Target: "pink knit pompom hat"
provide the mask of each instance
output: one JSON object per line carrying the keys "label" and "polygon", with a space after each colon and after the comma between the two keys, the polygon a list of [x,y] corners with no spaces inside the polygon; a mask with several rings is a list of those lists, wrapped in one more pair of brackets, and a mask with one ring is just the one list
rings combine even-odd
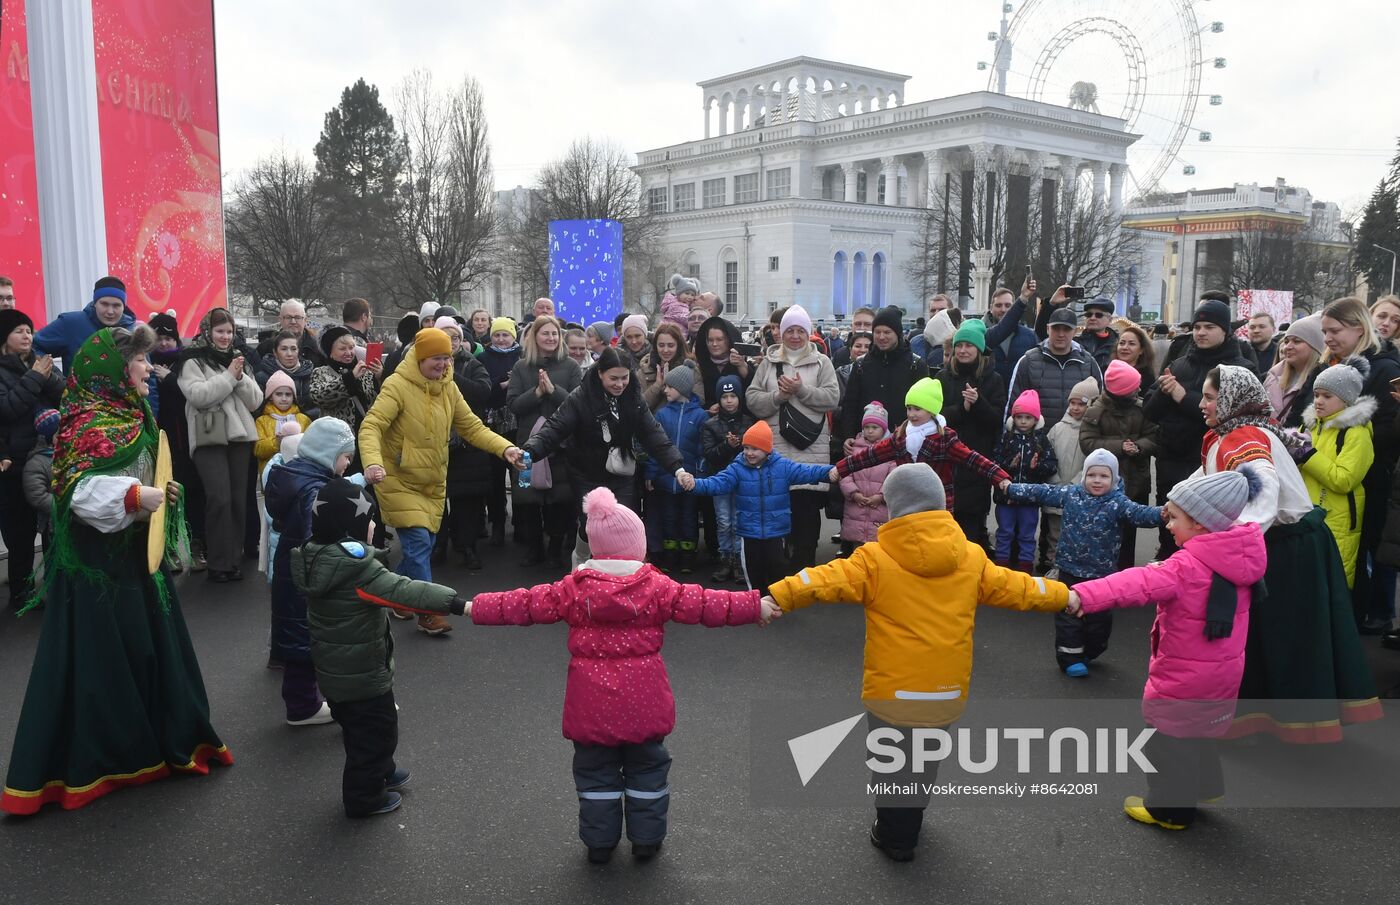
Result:
{"label": "pink knit pompom hat", "polygon": [[594,558],[624,560],[645,561],[647,548],[645,530],[639,517],[631,510],[619,503],[611,490],[605,487],[599,487],[588,493],[583,502],[589,547]]}

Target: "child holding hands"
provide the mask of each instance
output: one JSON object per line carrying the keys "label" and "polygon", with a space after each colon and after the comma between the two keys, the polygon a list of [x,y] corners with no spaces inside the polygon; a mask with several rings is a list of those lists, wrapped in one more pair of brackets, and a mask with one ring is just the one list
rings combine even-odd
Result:
{"label": "child holding hands", "polygon": [[1262,482],[1249,464],[1235,470],[1197,476],[1177,484],[1167,495],[1166,526],[1179,548],[1169,559],[1078,584],[1071,592],[1071,609],[1079,608],[1087,615],[1121,606],[1157,604],[1157,615],[1151,633],[1152,647],[1142,708],[1145,721],[1156,730],[1142,750],[1157,771],[1147,774],[1148,795],[1127,797],[1123,810],[1133,820],[1171,830],[1183,830],[1194,821],[1198,803],[1224,795],[1223,775],[1215,740],[1230,729],[1243,673],[1250,606],[1260,601],[1267,559],[1263,535],[1257,523],[1234,524],[1250,501],[1258,494]]}
{"label": "child holding hands", "polygon": [[794,462],[773,451],[773,433],[766,421],[756,421],[743,436],[741,453],[720,474],[695,480],[693,492],[704,495],[721,496],[734,494],[736,529],[742,541],[742,563],[750,589],[762,590],[785,575],[784,540],[792,530],[790,487],[828,480],[828,465]]}
{"label": "child holding hands", "polygon": [[621,838],[624,822],[635,858],[647,859],[658,853],[667,832],[670,756],[663,742],[675,725],[675,704],[661,651],[667,621],[716,627],[769,621],[777,608],[761,607],[758,593],[714,590],[676,582],[645,562],[646,542],[642,521],[606,488],[596,488],[584,500],[592,558],[560,581],[511,591],[477,595],[466,609],[476,625],[531,625],[563,621],[569,625],[570,662],[564,702],[563,735],[574,743],[573,771],[579,799],[579,832],[591,863],[607,863]]}
{"label": "child holding hands", "polygon": [[[896,466],[882,485],[891,520],[879,528],[877,541],[859,546],[850,557],[807,569],[770,587],[771,601],[785,613],[818,602],[855,602],[865,608],[865,658],[862,697],[871,727],[943,727],[958,719],[967,701],[972,666],[974,621],[979,604],[1046,612],[1062,610],[1070,599],[1066,586],[990,564],[982,547],[967,540],[945,505],[944,482],[926,462]],[[893,861],[909,861],[913,858],[930,793],[877,798],[877,818],[870,831],[870,841]],[[936,782],[936,763],[915,774],[911,755],[912,733],[903,730],[897,743],[905,753],[905,771],[872,775],[872,782],[892,782],[905,788],[917,785],[925,790]]]}
{"label": "child holding hands", "polygon": [[410,773],[393,760],[398,736],[398,717],[393,695],[393,641],[386,612],[390,607],[418,613],[463,613],[465,603],[451,588],[394,574],[384,565],[389,551],[373,547],[378,511],[365,489],[345,478],[334,478],[316,492],[310,540],[291,552],[291,573],[297,589],[306,596],[311,654],[318,685],[341,729],[345,754],[342,793],[346,816],[353,818],[374,816],[397,810]]}
{"label": "child holding hands", "polygon": [[[1054,507],[1063,511],[1063,527],[1054,562],[1060,582],[1072,587],[1085,580],[1106,576],[1115,571],[1122,537],[1121,526],[1154,528],[1162,526],[1161,510],[1132,502],[1126,497],[1119,479],[1117,458],[1103,450],[1094,450],[1085,459],[1082,482],[1074,485],[1012,483],[1005,493],[1012,502]],[[1078,618],[1062,614],[1055,618],[1055,651],[1058,664],[1068,677],[1085,677],[1088,672],[1088,663],[1105,652],[1112,629],[1112,613],[1102,612]]]}
{"label": "child holding hands", "polygon": [[858,471],[891,461],[901,464],[917,462],[929,464],[942,481],[947,510],[954,511],[954,493],[953,480],[955,468],[960,465],[979,474],[998,489],[1010,483],[1010,476],[992,461],[967,447],[939,414],[943,405],[943,385],[932,378],[921,378],[906,393],[906,420],[884,439],[839,461],[830,471],[829,480],[834,483]]}

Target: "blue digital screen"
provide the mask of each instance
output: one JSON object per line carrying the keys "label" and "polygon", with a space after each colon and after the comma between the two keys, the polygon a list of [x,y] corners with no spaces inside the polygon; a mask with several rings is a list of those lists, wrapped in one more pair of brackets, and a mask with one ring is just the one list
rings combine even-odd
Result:
{"label": "blue digital screen", "polygon": [[624,306],[622,257],[623,227],[619,221],[610,219],[556,220],[549,223],[550,294],[560,319],[586,325],[598,321],[611,322]]}

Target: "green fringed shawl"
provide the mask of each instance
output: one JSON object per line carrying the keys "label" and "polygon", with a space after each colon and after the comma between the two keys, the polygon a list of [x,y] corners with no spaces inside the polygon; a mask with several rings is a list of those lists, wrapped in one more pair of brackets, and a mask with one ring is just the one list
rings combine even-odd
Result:
{"label": "green fringed shawl", "polygon": [[[52,542],[45,556],[45,588],[59,572],[78,575],[98,585],[111,585],[111,578],[104,572],[83,561],[74,548],[71,535],[71,506],[73,491],[84,477],[129,474],[144,453],[153,461],[159,446],[159,431],[147,400],[127,378],[125,361],[116,348],[109,329],[100,330],[82,344],[72,363],[60,407],[60,427],[54,442],[53,484],[54,502]],[[167,551],[189,548],[183,497],[167,513],[165,542]],[[151,576],[162,611],[168,613],[169,589],[163,570]],[[44,595],[38,586],[20,614],[36,607]],[[128,546],[132,533],[128,530],[112,537],[111,543]]]}

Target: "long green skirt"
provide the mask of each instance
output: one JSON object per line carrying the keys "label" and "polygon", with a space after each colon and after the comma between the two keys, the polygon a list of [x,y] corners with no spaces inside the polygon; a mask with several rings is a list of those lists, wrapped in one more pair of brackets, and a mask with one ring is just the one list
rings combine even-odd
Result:
{"label": "long green skirt", "polygon": [[15,737],[0,809],[11,814],[33,814],[48,802],[73,810],[119,788],[146,783],[177,772],[208,774],[210,762],[228,765],[234,760],[210,724],[208,701],[198,663],[171,584],[168,612],[163,612],[145,565],[146,532],[144,524],[115,535],[103,535],[74,518],[71,539],[83,562],[100,569],[110,580],[105,583],[60,571],[48,586],[41,633]]}
{"label": "long green skirt", "polygon": [[1341,741],[1343,724],[1380,719],[1382,711],[1357,632],[1345,573],[1334,537],[1326,527],[1324,510],[1317,508],[1293,525],[1276,525],[1265,534],[1268,561],[1265,579],[1269,597],[1251,608],[1244,669],[1236,716],[1227,737],[1266,732],[1291,743],[1323,743]]}

